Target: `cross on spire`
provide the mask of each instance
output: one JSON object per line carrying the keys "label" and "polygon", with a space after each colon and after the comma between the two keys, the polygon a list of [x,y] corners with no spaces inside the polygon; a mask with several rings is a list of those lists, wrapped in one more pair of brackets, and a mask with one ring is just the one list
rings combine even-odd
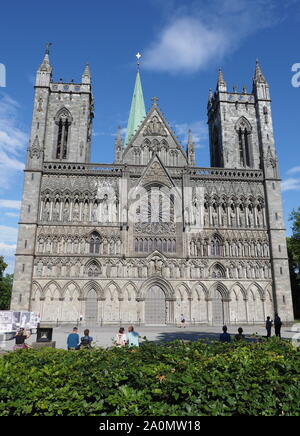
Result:
{"label": "cross on spire", "polygon": [[157,105],[157,101],[160,99],[158,97],[154,96],[151,100],[153,101],[153,105]]}
{"label": "cross on spire", "polygon": [[52,44],[53,43],[50,42],[46,43],[46,47],[45,54],[49,54],[49,49]]}
{"label": "cross on spire", "polygon": [[139,70],[140,63],[140,59],[142,55],[138,52],[135,56],[136,56],[137,60],[137,69]]}

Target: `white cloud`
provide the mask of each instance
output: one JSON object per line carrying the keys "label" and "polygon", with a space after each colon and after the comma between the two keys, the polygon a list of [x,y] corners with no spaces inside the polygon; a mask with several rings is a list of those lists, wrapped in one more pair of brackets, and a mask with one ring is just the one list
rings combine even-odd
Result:
{"label": "white cloud", "polygon": [[0,255],[3,256],[14,256],[15,252],[16,252],[16,244],[8,244],[0,242]]}
{"label": "white cloud", "polygon": [[283,192],[285,191],[296,190],[300,190],[300,179],[294,178],[289,178],[281,182],[281,188]]}
{"label": "white cloud", "polygon": [[292,168],[287,171],[287,174],[295,174],[300,172],[300,166],[296,166]]}
{"label": "white cloud", "polygon": [[1,242],[0,243],[0,256],[4,256],[4,262],[8,265],[4,272],[4,274],[12,274],[14,271],[15,260],[16,244],[8,244]]}
{"label": "white cloud", "polygon": [[5,212],[5,215],[8,216],[14,217],[18,217],[20,215],[18,213],[10,212]]}
{"label": "white cloud", "polygon": [[15,209],[20,209],[21,205],[21,201],[13,200],[0,199],[0,208]]}
{"label": "white cloud", "polygon": [[205,121],[200,120],[195,122],[187,123],[173,123],[175,133],[179,138],[179,139],[184,147],[187,143],[188,139],[188,131],[191,130],[192,132],[192,137],[196,148],[203,148],[203,143],[207,141],[207,126]]}
{"label": "white cloud", "polygon": [[19,114],[20,107],[18,103],[6,94],[2,94],[0,97],[0,182],[1,188],[9,188],[11,185],[10,181],[13,174],[24,169],[24,164],[21,157],[28,140],[28,136],[20,125]]}
{"label": "white cloud", "polygon": [[245,38],[261,29],[275,25],[281,18],[280,12],[272,0],[254,0],[250,2],[246,0],[212,0],[208,2],[198,2],[192,3],[188,6],[169,11],[170,15],[165,25],[160,31],[156,39],[144,50],[144,67],[152,70],[169,72],[173,73],[180,72],[191,73],[205,68],[211,64],[217,65],[221,62],[225,55],[230,54],[241,45]]}
{"label": "white cloud", "polygon": [[3,243],[16,243],[17,239],[18,230],[17,228],[3,225],[0,225],[0,242]]}
{"label": "white cloud", "polygon": [[0,256],[4,256],[4,260],[8,265],[7,269],[5,270],[5,274],[9,274],[13,273],[14,269],[15,260],[16,244],[18,231],[17,228],[6,226],[4,225],[0,225]]}
{"label": "white cloud", "polygon": [[190,17],[184,17],[176,20],[168,25],[163,30],[158,41],[153,44],[145,53],[145,60],[143,64],[145,67],[154,70],[178,72],[176,71],[194,72],[208,63],[210,59],[222,56],[227,51],[229,43],[225,33],[222,29],[208,29],[202,22]]}

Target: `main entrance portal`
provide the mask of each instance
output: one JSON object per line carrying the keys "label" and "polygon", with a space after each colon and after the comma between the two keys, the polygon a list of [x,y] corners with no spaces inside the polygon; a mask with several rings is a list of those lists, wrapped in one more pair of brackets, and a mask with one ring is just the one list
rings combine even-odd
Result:
{"label": "main entrance portal", "polygon": [[166,306],[165,295],[162,289],[158,286],[152,286],[148,291],[146,295],[145,302],[145,323],[149,325],[162,325],[166,324]]}
{"label": "main entrance portal", "polygon": [[212,306],[213,324],[216,325],[223,325],[224,323],[224,308],[221,293],[216,289],[215,288],[212,302]]}
{"label": "main entrance portal", "polygon": [[95,323],[97,322],[98,312],[98,306],[97,295],[95,290],[92,289],[88,292],[86,301],[85,320],[86,322],[92,324],[90,323]]}

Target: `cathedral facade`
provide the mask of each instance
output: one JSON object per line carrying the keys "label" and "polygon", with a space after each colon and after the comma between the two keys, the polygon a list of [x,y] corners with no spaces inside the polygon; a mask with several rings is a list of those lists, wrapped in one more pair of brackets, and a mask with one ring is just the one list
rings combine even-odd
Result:
{"label": "cathedral facade", "polygon": [[93,99],[89,66],[85,67],[81,83],[53,82],[48,50],[43,61],[37,72],[31,135],[27,152],[11,308],[38,312],[44,322],[74,323],[82,316],[86,324],[104,324],[135,323],[158,325],[178,323],[182,315],[190,324],[246,324],[261,323],[277,311],[284,322],[292,322],[293,315],[279,173],[273,134],[269,87],[257,61],[251,93],[228,90],[223,75],[219,70],[216,92],[208,94],[208,124],[210,143],[211,167],[203,168],[195,166],[195,149],[191,131],[185,150],[162,115],[155,97],[151,110],[146,114],[139,71],[137,75],[124,145],[119,130],[115,145],[115,161],[111,165],[90,163],[93,111]]}

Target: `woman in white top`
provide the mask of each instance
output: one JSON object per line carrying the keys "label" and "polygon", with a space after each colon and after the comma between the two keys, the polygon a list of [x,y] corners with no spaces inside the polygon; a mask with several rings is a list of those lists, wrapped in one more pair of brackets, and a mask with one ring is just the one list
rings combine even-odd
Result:
{"label": "woman in white top", "polygon": [[118,347],[122,347],[126,345],[127,341],[127,337],[125,331],[126,330],[122,327],[121,327],[116,335],[115,340],[115,345]]}

